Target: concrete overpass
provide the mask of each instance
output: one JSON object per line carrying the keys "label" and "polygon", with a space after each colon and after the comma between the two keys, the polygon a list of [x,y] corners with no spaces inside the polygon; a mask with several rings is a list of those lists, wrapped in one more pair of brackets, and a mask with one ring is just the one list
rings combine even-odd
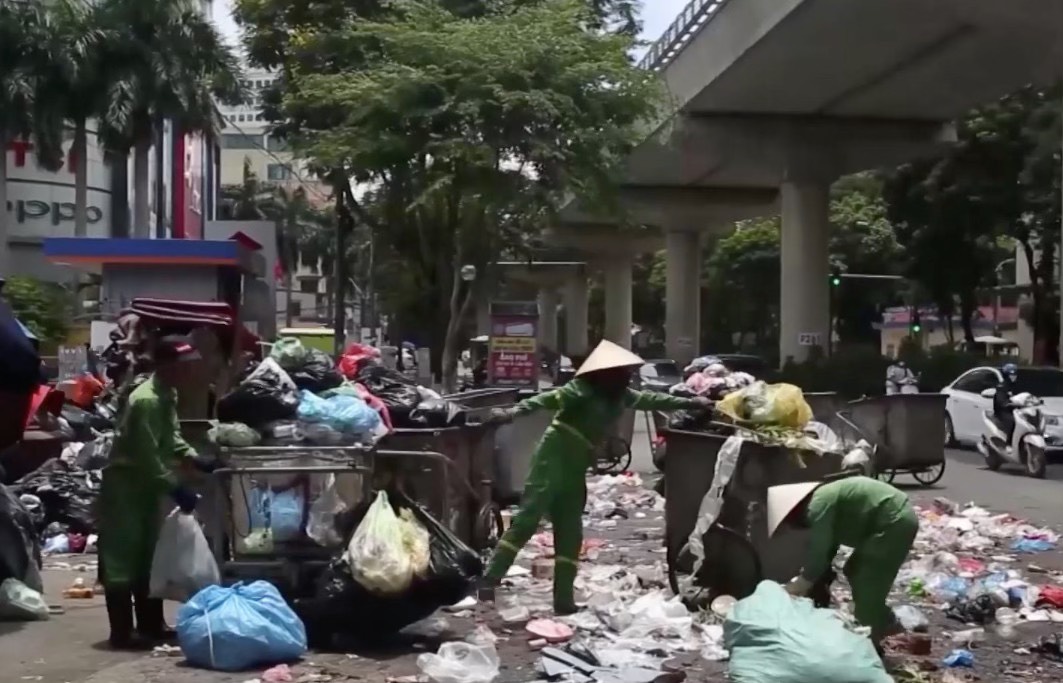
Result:
{"label": "concrete overpass", "polygon": [[[693,0],[643,59],[642,66],[660,73],[675,106],[648,129],[647,138],[630,156],[621,197],[630,220],[662,229],[668,254],[667,337],[670,354],[682,360],[697,351],[698,231],[726,228],[735,218],[782,212],[781,358],[805,359],[810,349],[797,340],[810,334],[825,343],[829,335],[827,258],[829,187],[836,178],[852,172],[896,165],[955,140],[951,121],[974,106],[993,100],[1029,83],[1049,83],[1063,74],[1063,2],[1034,0]],[[576,202],[565,210],[557,241],[586,249],[590,260],[606,261],[608,330],[619,332],[630,315],[630,275],[631,253],[642,248],[621,234],[605,236],[601,224]]]}

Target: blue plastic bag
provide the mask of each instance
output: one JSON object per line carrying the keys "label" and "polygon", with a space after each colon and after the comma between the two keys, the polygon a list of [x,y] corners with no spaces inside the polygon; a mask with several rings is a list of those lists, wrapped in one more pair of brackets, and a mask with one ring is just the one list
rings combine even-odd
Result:
{"label": "blue plastic bag", "polygon": [[335,395],[326,399],[304,390],[301,394],[297,417],[304,422],[325,424],[338,431],[349,434],[360,435],[371,434],[380,424],[380,415],[358,397],[347,395]]}
{"label": "blue plastic bag", "polygon": [[275,587],[264,581],[256,581],[248,585],[238,583],[231,587],[209,586],[198,593],[178,611],[177,634],[180,648],[190,664],[204,668],[223,671],[240,671],[252,668],[296,661],[308,650],[304,624],[287,605]]}
{"label": "blue plastic bag", "polygon": [[892,683],[893,679],[886,671],[870,639],[847,630],[840,618],[829,609],[816,609],[810,600],[792,598],[778,583],[763,580],[752,595],[736,603],[724,624],[725,647],[730,651],[729,678],[734,683],[851,683]]}
{"label": "blue plastic bag", "polygon": [[289,541],[299,537],[302,532],[304,513],[304,499],[301,491],[294,489],[280,492],[273,492],[269,504],[269,527],[274,541]]}
{"label": "blue plastic bag", "polygon": [[1049,552],[1055,548],[1055,544],[1049,541],[1043,539],[1029,538],[1022,538],[1014,542],[1011,546],[1012,552],[1025,553]]}

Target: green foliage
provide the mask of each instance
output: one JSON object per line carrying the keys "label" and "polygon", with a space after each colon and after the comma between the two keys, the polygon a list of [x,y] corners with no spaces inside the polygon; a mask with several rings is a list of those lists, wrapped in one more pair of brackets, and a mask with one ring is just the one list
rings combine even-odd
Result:
{"label": "green foliage", "polygon": [[3,289],[3,295],[10,305],[17,318],[38,337],[43,347],[50,347],[61,343],[65,338],[69,327],[68,322],[70,311],[71,298],[67,291],[59,285],[40,281],[33,278],[15,276],[7,279]]}

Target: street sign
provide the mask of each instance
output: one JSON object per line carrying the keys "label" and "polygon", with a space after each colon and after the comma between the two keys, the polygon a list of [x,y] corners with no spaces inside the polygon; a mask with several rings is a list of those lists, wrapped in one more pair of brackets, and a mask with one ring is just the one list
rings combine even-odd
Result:
{"label": "street sign", "polygon": [[799,333],[798,338],[798,344],[801,346],[821,346],[821,334],[805,332],[807,333]]}

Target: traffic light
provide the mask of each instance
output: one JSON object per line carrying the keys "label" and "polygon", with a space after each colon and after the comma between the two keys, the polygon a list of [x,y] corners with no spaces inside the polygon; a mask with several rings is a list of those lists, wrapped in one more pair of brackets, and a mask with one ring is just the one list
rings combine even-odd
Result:
{"label": "traffic light", "polygon": [[830,284],[834,287],[840,286],[842,278],[842,274],[840,268],[834,267],[836,268],[832,268],[830,279]]}
{"label": "traffic light", "polygon": [[913,334],[917,334],[921,332],[921,326],[920,315],[918,309],[915,309],[913,312],[911,322],[911,331]]}

